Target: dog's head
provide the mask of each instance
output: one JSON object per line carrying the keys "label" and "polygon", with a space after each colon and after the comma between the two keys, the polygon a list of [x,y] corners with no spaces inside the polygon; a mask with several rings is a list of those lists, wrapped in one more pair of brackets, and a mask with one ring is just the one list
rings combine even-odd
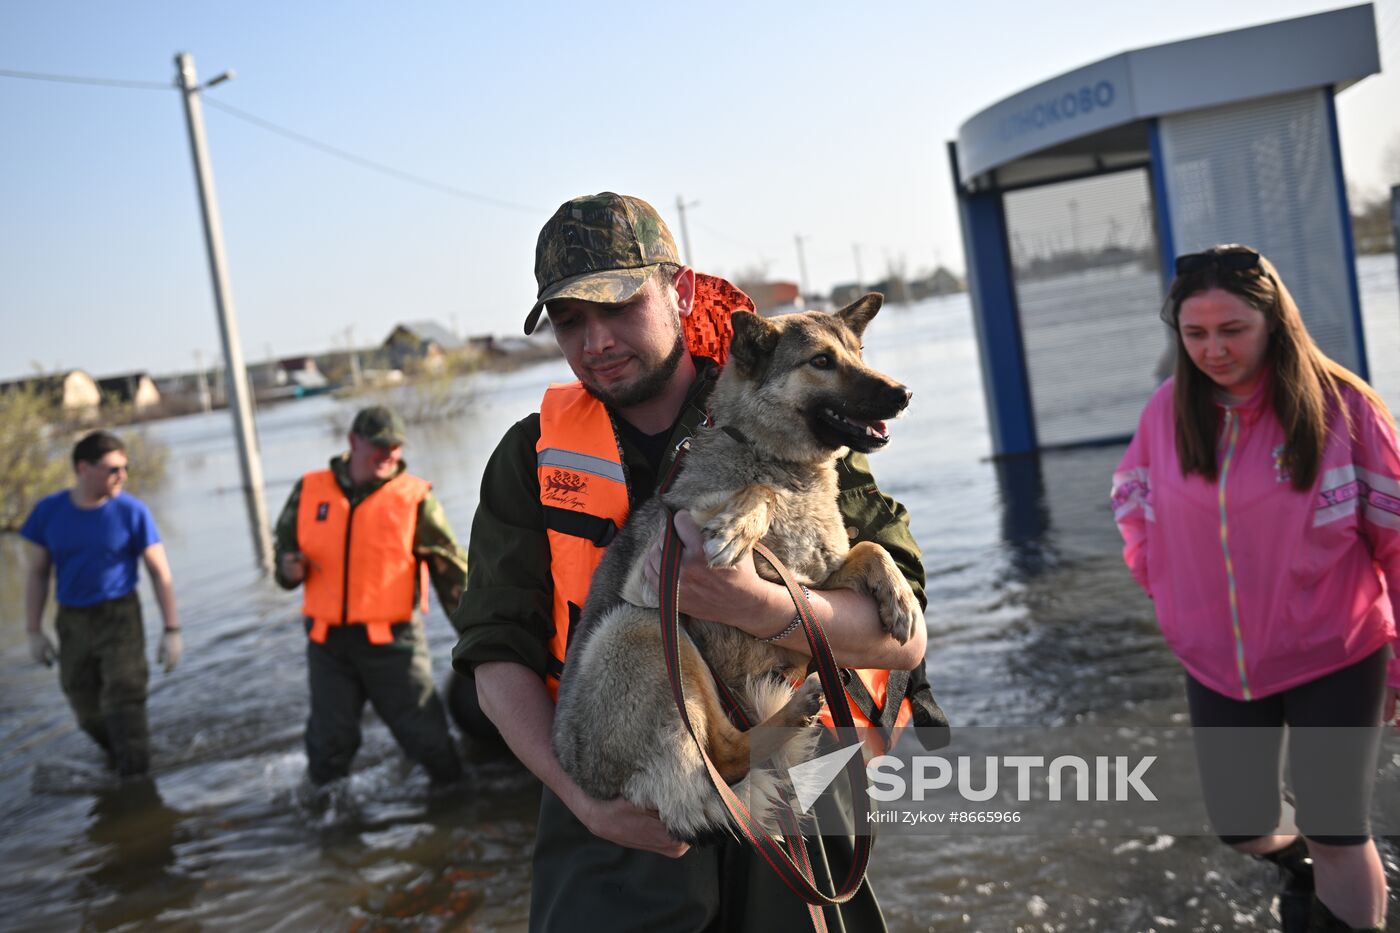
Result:
{"label": "dog's head", "polygon": [[714,397],[715,413],[721,423],[731,423],[788,459],[819,459],[847,447],[864,452],[876,451],[889,442],[885,421],[900,415],[912,395],[906,387],[864,364],[860,337],[883,303],[883,296],[872,292],[834,314],[807,312],[766,319],[747,312],[734,313],[729,360]]}

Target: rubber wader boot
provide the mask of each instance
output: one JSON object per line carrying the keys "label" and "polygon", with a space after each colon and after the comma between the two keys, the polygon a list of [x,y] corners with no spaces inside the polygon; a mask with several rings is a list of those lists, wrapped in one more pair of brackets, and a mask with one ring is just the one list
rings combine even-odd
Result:
{"label": "rubber wader boot", "polygon": [[145,704],[123,704],[104,717],[117,772],[123,777],[146,774],[149,769],[149,739]]}
{"label": "rubber wader boot", "polygon": [[105,756],[107,767],[112,770],[117,770],[117,760],[112,748],[105,723],[102,719],[92,721],[79,721],[79,725],[99,747]]}
{"label": "rubber wader boot", "polygon": [[1314,897],[1311,921],[1311,925],[1306,929],[1311,933],[1350,933],[1350,931],[1359,931],[1359,933],[1384,933],[1380,927],[1371,927],[1359,928],[1353,927],[1337,917],[1319,900]]}
{"label": "rubber wader boot", "polygon": [[1315,899],[1313,866],[1303,839],[1299,836],[1288,846],[1276,852],[1256,856],[1261,860],[1270,862],[1279,868],[1280,889],[1277,896],[1280,930],[1284,933],[1308,933]]}

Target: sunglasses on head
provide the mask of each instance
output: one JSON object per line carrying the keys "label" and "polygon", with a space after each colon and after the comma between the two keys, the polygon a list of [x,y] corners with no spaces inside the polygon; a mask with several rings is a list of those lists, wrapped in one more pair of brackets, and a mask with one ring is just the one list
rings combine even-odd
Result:
{"label": "sunglasses on head", "polygon": [[1223,250],[1211,250],[1178,256],[1175,261],[1175,272],[1178,276],[1192,274],[1212,267],[1221,271],[1242,272],[1260,268],[1260,255],[1257,251],[1242,247],[1236,247]]}

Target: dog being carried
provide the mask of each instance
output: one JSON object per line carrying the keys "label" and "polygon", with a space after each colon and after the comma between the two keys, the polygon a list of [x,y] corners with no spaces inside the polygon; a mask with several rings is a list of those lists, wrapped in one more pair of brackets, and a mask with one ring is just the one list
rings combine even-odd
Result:
{"label": "dog being carried", "polygon": [[[605,554],[592,582],[560,686],[553,733],[554,752],[569,776],[595,799],[621,798],[656,811],[674,839],[693,843],[731,832],[730,817],[675,706],[663,657],[657,594],[645,577],[645,559],[663,528],[663,506],[689,510],[702,529],[706,558],[712,567],[733,567],[763,541],[802,583],[825,589],[848,588],[874,597],[883,629],[902,644],[923,616],[911,588],[886,550],[868,541],[851,546],[837,504],[837,461],[851,449],[870,453],[888,443],[885,421],[902,413],[912,393],[862,361],[860,336],[883,302],[880,294],[870,294],[835,314],[810,312],[767,319],[745,312],[734,313],[730,357],[710,399],[714,425],[699,432],[673,486],[638,509]],[[681,668],[689,715],[697,737],[724,779],[760,813],[778,801],[787,768],[808,756],[818,740],[822,691],[815,674],[803,680],[808,658],[719,622],[682,616]],[[713,678],[720,678],[754,723],[796,732],[779,748],[761,748],[728,720]],[[774,769],[750,769],[750,763],[772,757]],[[777,574],[760,561],[758,574],[776,582]]]}

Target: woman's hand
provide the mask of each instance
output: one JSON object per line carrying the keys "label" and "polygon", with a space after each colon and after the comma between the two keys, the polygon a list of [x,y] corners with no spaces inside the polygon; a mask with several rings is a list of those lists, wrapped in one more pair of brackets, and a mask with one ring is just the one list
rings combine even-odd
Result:
{"label": "woman's hand", "polygon": [[1383,723],[1395,723],[1397,731],[1400,731],[1400,722],[1396,722],[1397,704],[1400,703],[1400,688],[1394,687],[1387,687],[1383,713]]}

